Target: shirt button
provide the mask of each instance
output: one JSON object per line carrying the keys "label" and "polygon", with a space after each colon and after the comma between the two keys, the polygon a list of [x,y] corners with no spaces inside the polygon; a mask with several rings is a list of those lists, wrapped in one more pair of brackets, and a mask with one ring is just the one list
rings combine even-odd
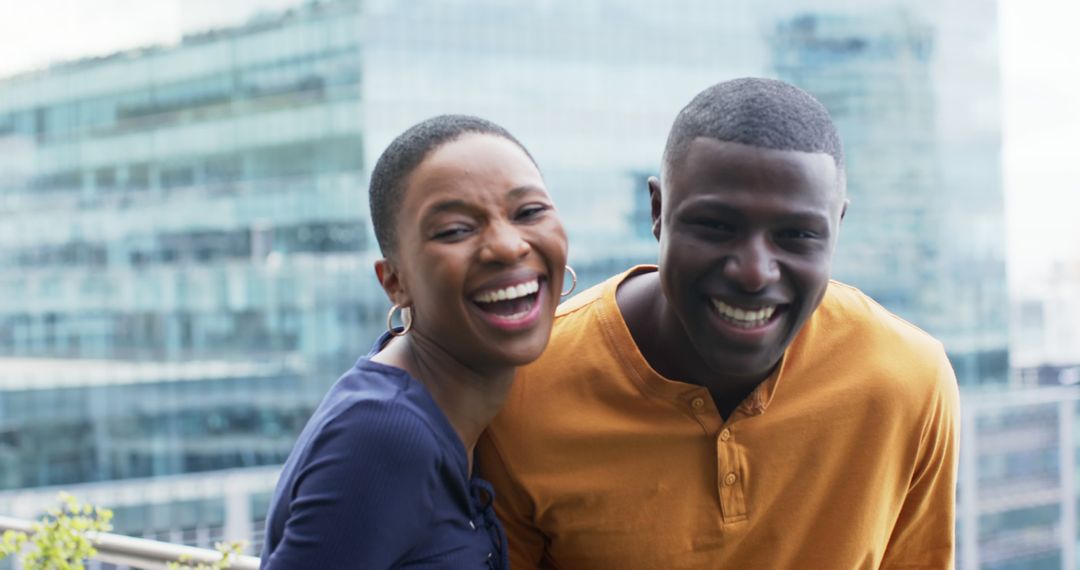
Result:
{"label": "shirt button", "polygon": [[476,526],[472,520],[469,521],[469,526],[472,530],[476,530]]}
{"label": "shirt button", "polygon": [[700,397],[695,397],[691,402],[691,406],[696,410],[700,410],[705,404],[704,399]]}
{"label": "shirt button", "polygon": [[720,440],[723,441],[727,441],[731,438],[731,434],[730,429],[724,429],[720,434]]}
{"label": "shirt button", "polygon": [[729,485],[734,485],[737,480],[737,475],[733,472],[726,475],[724,479],[725,484],[731,486]]}
{"label": "shirt button", "polygon": [[493,557],[493,553],[492,552],[488,552],[490,553],[487,553],[487,558],[490,559]]}

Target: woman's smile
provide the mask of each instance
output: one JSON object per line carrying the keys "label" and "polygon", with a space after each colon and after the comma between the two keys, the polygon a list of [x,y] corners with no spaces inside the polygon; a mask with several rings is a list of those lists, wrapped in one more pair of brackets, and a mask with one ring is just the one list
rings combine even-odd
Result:
{"label": "woman's smile", "polygon": [[502,330],[513,331],[532,327],[538,322],[547,291],[541,287],[545,279],[538,276],[528,280],[501,287],[485,289],[472,296],[472,304],[478,309],[481,316],[487,323]]}

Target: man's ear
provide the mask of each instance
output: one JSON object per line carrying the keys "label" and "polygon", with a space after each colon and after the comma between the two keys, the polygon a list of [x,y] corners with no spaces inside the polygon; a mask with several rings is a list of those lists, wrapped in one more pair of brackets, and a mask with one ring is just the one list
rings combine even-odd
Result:
{"label": "man's ear", "polygon": [[402,307],[408,307],[412,304],[411,299],[407,292],[407,288],[397,267],[391,260],[384,258],[375,261],[374,266],[376,276],[391,302]]}
{"label": "man's ear", "polygon": [[847,181],[845,172],[841,171],[839,174],[839,179],[838,183],[840,195],[843,199],[841,210],[840,219],[841,223],[843,221],[850,204],[850,199],[847,194]]}
{"label": "man's ear", "polygon": [[647,183],[650,197],[650,201],[652,224],[651,228],[654,236],[658,241],[660,239],[661,229],[662,196],[661,191],[661,182],[657,177],[653,176],[648,178]]}

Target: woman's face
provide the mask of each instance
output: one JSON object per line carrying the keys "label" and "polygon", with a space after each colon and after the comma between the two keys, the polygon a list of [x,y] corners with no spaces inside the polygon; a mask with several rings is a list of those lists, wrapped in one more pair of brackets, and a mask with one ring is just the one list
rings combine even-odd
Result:
{"label": "woman's face", "polygon": [[420,335],[462,363],[476,370],[522,365],[538,358],[547,344],[562,283],[567,253],[567,237],[541,176],[529,157],[514,143],[495,135],[468,133],[433,150],[407,178],[405,196],[396,220],[397,248],[388,263],[397,281],[382,279],[396,303],[411,307],[413,322],[412,335]]}

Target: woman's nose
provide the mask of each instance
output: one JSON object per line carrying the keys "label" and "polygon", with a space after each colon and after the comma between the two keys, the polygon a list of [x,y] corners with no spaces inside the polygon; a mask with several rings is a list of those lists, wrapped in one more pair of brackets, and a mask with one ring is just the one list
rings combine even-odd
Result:
{"label": "woman's nose", "polygon": [[482,253],[485,261],[491,261],[505,263],[514,263],[529,253],[531,247],[516,226],[509,223],[494,223],[486,234]]}

